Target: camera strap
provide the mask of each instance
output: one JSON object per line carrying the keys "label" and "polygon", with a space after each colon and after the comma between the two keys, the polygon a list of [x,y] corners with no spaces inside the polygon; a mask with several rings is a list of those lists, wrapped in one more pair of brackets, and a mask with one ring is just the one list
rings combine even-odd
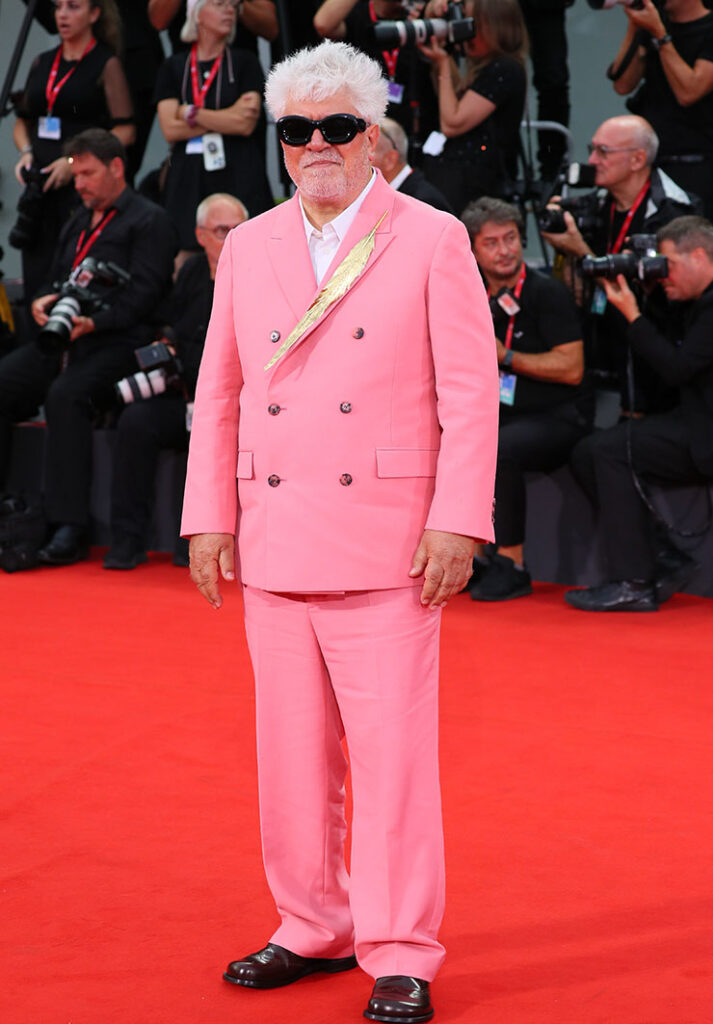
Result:
{"label": "camera strap", "polygon": [[110,208],[103,216],[91,233],[85,242],[86,229],[81,232],[76,245],[74,260],[72,266],[72,270],[76,269],[86,256],[106,226],[118,212],[115,208]]}
{"label": "camera strap", "polygon": [[59,47],[55,56],[46,86],[45,92],[47,103],[47,113],[51,118],[53,108],[60,90],[75,71],[78,65],[96,45],[96,39],[92,38],[85,49],[78,61],[73,65],[56,86],[55,85],[62,53],[62,46]]}
{"label": "camera strap", "polygon": [[222,53],[216,58],[210,72],[201,87],[199,83],[197,49],[197,43],[194,43],[191,49],[190,58],[190,66],[193,101],[193,105],[199,108],[203,107],[205,102],[205,98],[221,66],[223,54]]}
{"label": "camera strap", "polygon": [[[400,49],[396,48],[390,51],[386,50],[382,51],[382,57],[385,63],[390,81],[394,80]],[[379,20],[375,12],[373,0],[369,0],[369,12],[372,23],[376,24]]]}
{"label": "camera strap", "polygon": [[650,180],[647,180],[636,197],[632,205],[625,218],[619,233],[613,245],[611,243],[611,238],[613,227],[615,212],[615,205],[612,200],[610,212],[609,239],[607,249],[607,254],[617,254],[621,249],[626,238],[635,213],[641,205],[650,188]]}

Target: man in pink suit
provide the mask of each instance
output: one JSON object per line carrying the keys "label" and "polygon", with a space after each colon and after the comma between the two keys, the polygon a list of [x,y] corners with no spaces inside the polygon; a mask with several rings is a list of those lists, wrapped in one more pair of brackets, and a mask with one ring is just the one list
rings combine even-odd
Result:
{"label": "man in pink suit", "polygon": [[[490,314],[465,229],[455,218],[392,190],[371,165],[388,91],[377,64],[345,44],[328,42],[293,55],[271,71],[266,90],[297,196],[230,233],[218,266],[213,310],[197,389],[182,529],[190,537],[192,578],[214,608],[221,607],[219,580],[242,580],[247,636],[256,680],[259,793],[264,863],[281,922],[265,949],[229,964],[224,976],[231,983],[259,988],[282,986],[314,972],[335,973],[358,965],[376,981],[364,1016],[377,1021],[428,1021],[433,1014],[428,987],[445,955],[437,936],[444,903],[443,846],[437,756],[438,637],[441,608],[470,576],[474,543],[491,539],[498,405],[496,354]],[[350,875],[344,862],[346,738],[354,802]]]}

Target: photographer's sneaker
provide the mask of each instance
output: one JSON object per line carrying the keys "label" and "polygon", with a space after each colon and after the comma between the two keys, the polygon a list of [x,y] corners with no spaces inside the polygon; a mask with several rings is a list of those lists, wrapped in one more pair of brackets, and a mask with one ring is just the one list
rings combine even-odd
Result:
{"label": "photographer's sneaker", "polygon": [[516,566],[512,559],[499,554],[495,554],[478,582],[470,588],[471,600],[492,602],[508,600],[529,595],[532,591],[531,576],[525,568]]}
{"label": "photographer's sneaker", "polygon": [[103,569],[126,570],[132,570],[140,564],[147,562],[147,553],[139,540],[131,535],[125,535],[114,540],[103,561]]}

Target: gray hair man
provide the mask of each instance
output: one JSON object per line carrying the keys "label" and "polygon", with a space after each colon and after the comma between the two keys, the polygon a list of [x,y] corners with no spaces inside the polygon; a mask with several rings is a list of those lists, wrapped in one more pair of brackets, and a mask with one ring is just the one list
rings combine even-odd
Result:
{"label": "gray hair man", "polygon": [[437,208],[450,213],[454,212],[444,195],[426,179],[425,175],[418,169],[413,168],[408,162],[408,139],[405,131],[397,122],[389,118],[383,118],[380,124],[380,131],[373,160],[374,166],[378,168],[392,187],[406,195],[412,196]]}
{"label": "gray hair man", "polygon": [[[437,625],[443,603],[461,590],[469,575],[476,540],[491,538],[497,416],[495,348],[488,306],[464,228],[456,219],[394,191],[371,167],[388,93],[377,63],[346,44],[330,42],[293,55],[273,69],[265,91],[297,195],[230,234],[219,263],[213,311],[197,390],[182,528],[190,540],[192,578],[213,608],[222,607],[219,580],[242,580],[247,638],[255,672],[262,849],[267,877],[281,920],[267,947],[228,964],[224,979],[238,986],[274,988],[318,972],[334,974],[360,965],[375,980],[365,1017],[385,1022],[426,1021],[433,1015],[429,987],[445,956],[437,936],[444,905],[444,867],[437,750]],[[353,798],[351,873],[345,872],[344,737],[348,746]]]}

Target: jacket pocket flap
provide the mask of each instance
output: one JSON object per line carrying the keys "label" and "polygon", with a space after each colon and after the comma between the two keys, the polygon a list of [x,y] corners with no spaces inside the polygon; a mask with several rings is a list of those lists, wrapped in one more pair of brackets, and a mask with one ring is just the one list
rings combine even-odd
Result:
{"label": "jacket pocket flap", "polygon": [[238,479],[252,479],[254,475],[253,464],[253,452],[248,450],[241,450],[238,452],[237,467],[237,471],[236,475]]}
{"label": "jacket pocket flap", "polygon": [[382,478],[435,477],[439,449],[376,449],[377,465],[377,477]]}

